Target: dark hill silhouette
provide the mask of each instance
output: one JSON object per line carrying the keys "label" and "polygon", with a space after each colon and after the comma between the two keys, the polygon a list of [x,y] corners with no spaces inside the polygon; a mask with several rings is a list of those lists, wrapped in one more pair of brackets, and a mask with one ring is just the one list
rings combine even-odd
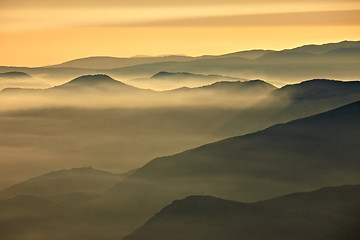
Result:
{"label": "dark hill silhouette", "polygon": [[77,194],[66,194],[55,199],[82,218],[90,228],[86,233],[94,239],[111,239],[115,236],[119,238],[125,234],[129,234],[171,201],[191,195],[203,194],[245,202],[263,200],[298,191],[307,191],[324,186],[359,183],[360,158],[358,149],[360,124],[360,102],[356,102],[337,109],[310,117],[275,126],[262,131],[209,144],[175,155],[155,159],[133,173],[102,195],[98,195],[93,198],[89,195]]}
{"label": "dark hill silhouette", "polygon": [[217,130],[220,132],[234,133],[235,125],[239,129],[247,122],[245,121],[256,123],[250,119],[265,120],[263,122],[270,125],[263,125],[263,128],[279,123],[287,122],[299,118],[301,118],[336,108],[346,104],[360,100],[360,81],[340,81],[324,79],[314,79],[295,84],[287,85],[279,89],[276,89],[270,93],[268,97],[258,103],[256,107],[251,109],[246,110],[234,116]]}
{"label": "dark hill silhouette", "polygon": [[81,91],[100,92],[110,93],[113,92],[138,92],[151,91],[149,90],[145,90],[137,88],[116,80],[112,78],[107,75],[101,74],[97,74],[93,75],[85,75],[74,79],[68,82],[61,85],[49,88],[43,89],[38,89],[16,88],[6,88],[1,91],[7,93],[37,93],[35,94],[44,93],[48,93],[50,94],[55,92],[66,93],[80,93]]}
{"label": "dark hill silhouette", "polygon": [[360,102],[356,102],[331,111],[284,124],[276,125],[265,130],[242,136],[232,138],[206,145],[171,156],[156,158],[136,171],[113,189],[113,193],[133,192],[134,196],[145,194],[152,196],[163,203],[169,200],[170,196],[177,198],[202,192],[207,194],[245,201],[252,201],[272,197],[294,191],[303,191],[327,185],[357,183],[360,179],[358,173],[360,169],[360,154],[357,146],[360,141],[360,137],[357,133],[360,129]]}
{"label": "dark hill silhouette", "polygon": [[14,197],[18,195],[33,195],[46,197],[71,193],[75,192],[96,193],[102,192],[113,186],[121,180],[122,180],[125,175],[117,174],[113,174],[109,172],[94,169],[90,167],[85,168],[77,168],[66,170],[61,170],[45,174],[14,185],[1,191],[0,192],[0,199]]}
{"label": "dark hill silhouette", "polygon": [[196,74],[185,72],[171,72],[161,71],[150,77],[152,78],[159,79],[163,78],[171,80],[186,79],[188,78],[198,80],[203,79],[222,80],[228,79],[229,80],[240,80],[240,78],[231,77],[218,75],[212,75]]}
{"label": "dark hill silhouette", "polygon": [[10,72],[0,73],[0,78],[6,78],[10,79],[17,78],[30,78],[32,77],[28,74],[23,72],[14,71]]}
{"label": "dark hill silhouette", "polygon": [[[312,240],[323,239],[349,239],[349,232],[338,233],[335,238],[328,237],[340,228],[355,226],[360,219],[360,185],[322,188],[318,191],[297,193],[262,202],[245,204],[216,198],[209,196],[191,196],[181,200],[177,200],[164,208],[134,233],[124,238],[124,240],[177,240],[194,239],[201,240],[222,239],[226,240],[249,239],[255,240],[266,239],[295,239],[307,239]],[[356,234],[351,232],[353,239],[360,236],[359,232]]]}
{"label": "dark hill silhouette", "polygon": [[136,90],[136,88],[116,80],[106,75],[100,74],[96,74],[98,75],[88,75],[82,76],[72,80],[69,82],[59,86],[52,88],[57,90],[61,89],[65,89],[67,90],[71,89],[75,90],[82,89],[111,90],[116,90],[120,89],[127,90]]}
{"label": "dark hill silhouette", "polygon": [[173,72],[161,71],[148,78],[140,78],[131,80],[130,83],[140,87],[147,88],[162,90],[165,89],[174,89],[182,87],[196,87],[215,83],[221,81],[235,81],[244,80],[246,79],[226,76],[216,75],[215,74],[211,75],[197,74],[186,72]]}
{"label": "dark hill silhouette", "polygon": [[348,82],[332,80],[324,79],[315,79],[313,80],[305,81],[298,84],[287,85],[275,91],[274,90],[274,95],[287,97],[293,100],[315,100],[319,99],[332,98],[344,96],[350,96],[353,94],[359,95],[360,89],[360,81],[348,81]]}
{"label": "dark hill silhouette", "polygon": [[248,81],[225,81],[217,82],[212,84],[199,87],[191,88],[186,87],[172,90],[169,92],[178,93],[197,93],[210,91],[214,91],[229,94],[233,93],[238,94],[250,94],[253,96],[258,96],[269,93],[278,88],[264,81],[260,80],[252,80]]}

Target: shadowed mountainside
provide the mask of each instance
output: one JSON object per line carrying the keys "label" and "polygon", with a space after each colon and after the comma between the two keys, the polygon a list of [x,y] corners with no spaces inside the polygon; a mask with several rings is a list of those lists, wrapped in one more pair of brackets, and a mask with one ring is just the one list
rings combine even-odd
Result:
{"label": "shadowed mountainside", "polygon": [[358,174],[360,166],[358,146],[360,139],[357,133],[360,129],[360,102],[356,102],[328,112],[283,124],[277,125],[255,133],[227,139],[190,150],[171,156],[156,158],[141,168],[137,170],[110,191],[115,194],[127,193],[129,199],[131,195],[137,200],[145,197],[147,204],[155,208],[169,200],[195,194],[203,193],[235,200],[252,201],[269,198],[295,191],[303,191],[329,185],[358,183],[360,179]]}
{"label": "shadowed mountainside", "polygon": [[[324,186],[359,183],[360,158],[358,149],[360,124],[360,102],[356,102],[331,111],[306,118],[279,125],[251,134],[227,139],[171,156],[158,158],[151,161],[143,167],[135,171],[104,194],[84,194],[74,193],[55,197],[56,202],[68,210],[76,221],[80,219],[87,226],[85,231],[78,235],[77,225],[73,225],[77,229],[65,232],[72,235],[65,239],[110,239],[119,238],[132,232],[163,207],[174,199],[183,198],[190,195],[203,194],[236,200],[247,201],[263,200],[297,191],[307,191]],[[7,236],[13,236],[21,232],[28,232],[24,228],[26,221],[20,219],[29,219],[28,211],[23,210],[23,214],[15,215],[23,225],[3,214],[2,222],[6,227],[11,223],[13,227],[6,230]],[[264,206],[269,205],[268,209],[273,209],[290,204],[283,201],[279,204],[274,204],[270,202],[258,203]],[[41,220],[31,218],[33,224],[44,226]],[[265,211],[265,216],[283,217]],[[41,234],[45,234],[43,239],[49,236],[46,232],[39,230]],[[334,233],[341,234],[341,230],[334,229]],[[263,228],[268,230],[271,234],[271,229]],[[296,209],[301,207],[294,205]],[[27,206],[24,202],[20,204]],[[41,215],[43,210],[39,210]]]}
{"label": "shadowed mountainside", "polygon": [[360,185],[350,186],[330,187],[311,192],[296,193],[261,202],[247,204],[220,199],[209,196],[191,196],[184,199],[175,201],[163,209],[153,217],[142,227],[123,240],[183,240],[187,239],[206,240],[222,239],[226,240],[249,239],[253,240],[268,239],[295,239],[307,239],[311,240],[328,239],[343,239],[354,240],[360,237],[360,232],[349,237],[348,230],[334,237],[334,233],[346,227],[358,224],[360,220]]}
{"label": "shadowed mountainside", "polygon": [[[359,82],[346,82],[323,80],[315,80],[277,90],[263,81],[223,82],[199,88],[160,92],[150,91],[123,91],[122,84],[108,79],[110,83],[119,86],[120,91],[115,90],[110,95],[108,91],[97,91],[96,85],[88,84],[95,90],[89,91],[76,91],[77,87],[71,86],[74,91],[40,90],[32,91],[39,95],[35,100],[31,94],[20,98],[20,91],[8,98],[8,94],[0,94],[3,108],[19,104],[19,109],[0,112],[0,150],[7,163],[0,168],[3,187],[19,182],[29,177],[56,169],[70,168],[91,165],[97,168],[121,172],[140,167],[150,159],[160,156],[169,155],[211,142],[233,136],[245,134],[263,129],[272,125],[319,113],[356,101],[360,100]],[[305,88],[316,89],[317,98],[313,97]],[[10,169],[17,169],[22,166],[21,171],[14,172]],[[72,94],[61,94],[68,91]],[[129,92],[128,98],[124,97]],[[269,97],[263,97],[270,93]]]}

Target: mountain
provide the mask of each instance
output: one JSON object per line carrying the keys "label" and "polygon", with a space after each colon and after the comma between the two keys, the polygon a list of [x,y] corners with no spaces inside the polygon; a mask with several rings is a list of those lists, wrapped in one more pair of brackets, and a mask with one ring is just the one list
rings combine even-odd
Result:
{"label": "mountain", "polygon": [[238,78],[231,77],[216,75],[210,75],[196,74],[184,72],[178,72],[174,73],[162,71],[157,73],[150,78],[155,79],[159,79],[178,80],[188,79],[201,80],[201,79],[208,80],[218,80],[222,79],[233,80],[241,80]]}
{"label": "mountain", "polygon": [[293,51],[304,52],[314,54],[323,54],[333,50],[346,48],[349,49],[353,49],[360,48],[360,41],[341,41],[343,42],[334,43],[330,43],[319,45],[312,44],[286,50],[282,50],[285,51]]}
{"label": "mountain", "polygon": [[62,90],[91,90],[89,89],[98,90],[139,90],[136,88],[116,80],[106,75],[102,74],[97,74],[95,75],[88,75],[82,76],[72,80],[71,81],[59,86],[53,88],[51,89]]}
{"label": "mountain", "polygon": [[238,57],[248,59],[256,59],[268,53],[273,52],[273,50],[264,50],[259,49],[255,50],[242,51],[226,54],[217,57]]}
{"label": "mountain", "polygon": [[329,187],[311,192],[296,193],[257,203],[240,203],[208,196],[191,196],[181,200],[176,200],[164,208],[135,232],[124,238],[124,240],[176,240],[195,239],[199,240],[220,239],[228,240],[247,239],[257,240],[264,239],[295,239],[307,239],[311,240],[326,239],[358,239],[360,235],[359,231],[350,238],[348,233],[337,234],[335,238],[330,236],[339,229],[354,226],[360,222],[360,185],[349,186]]}
{"label": "mountain", "polygon": [[72,193],[76,192],[91,193],[99,193],[104,191],[113,186],[125,177],[125,175],[117,174],[113,174],[109,172],[94,169],[90,167],[85,168],[77,168],[52,172],[22,182],[0,191],[0,197],[1,199],[14,197],[18,195],[33,195],[41,197],[47,197]]}
{"label": "mountain", "polygon": [[[155,74],[161,71],[172,72],[189,72],[207,75],[212,74],[237,77],[249,79],[267,79],[267,81],[281,85],[298,82],[304,79],[325,78],[346,79],[357,80],[360,73],[359,66],[359,41],[343,41],[343,42],[323,44],[324,45],[307,45],[300,47],[278,51],[259,50],[257,51],[245,51],[215,56],[208,55],[197,57],[192,57],[178,56],[180,59],[173,59],[172,56],[166,57],[153,58],[145,57],[145,62],[135,60],[143,58],[134,58],[124,59],[125,63],[130,60],[131,64],[118,64],[116,58],[114,64],[110,62],[114,59],[105,57],[103,62],[102,57],[98,58],[80,59],[73,65],[72,63],[61,67],[44,67],[36,68],[14,67],[8,67],[4,66],[0,67],[0,72],[11,71],[21,71],[38,78],[46,79],[57,84],[66,79],[73,78],[83,75],[95,74],[100,73],[110,75],[116,78],[126,80],[137,78],[146,78]],[[345,49],[352,54],[343,54],[345,50],[337,51],[337,49]],[[87,65],[87,61],[94,62],[94,64]],[[329,55],[328,52],[334,52]],[[250,57],[246,55],[250,53]],[[84,64],[80,63],[84,60]]]}
{"label": "mountain", "polygon": [[360,41],[343,41],[338,43],[331,43],[319,45],[311,44],[313,45],[306,45],[299,47],[291,49],[287,49],[278,51],[274,51],[267,53],[260,57],[261,60],[267,59],[268,60],[298,60],[302,59],[315,60],[324,60],[324,58],[317,58],[324,55],[329,56],[338,57],[337,53],[341,54],[344,50],[352,52],[358,56],[358,52],[360,48]]}
{"label": "mountain", "polygon": [[360,101],[327,112],[274,126],[267,129],[243,136],[235,137],[209,144],[174,155],[154,159],[136,171],[112,189],[113,194],[126,192],[130,195],[139,196],[146,195],[148,200],[153,196],[154,206],[158,202],[164,203],[170,199],[202,193],[236,200],[249,201],[254,201],[273,197],[295,191],[303,191],[329,185],[348,184],[358,183],[360,179],[358,173],[360,169],[360,154],[357,146],[360,141],[360,137],[357,133],[360,129]]}
{"label": "mountain", "polygon": [[[103,194],[92,194],[70,193],[60,196],[51,197],[51,199],[67,209],[75,219],[80,219],[87,227],[80,237],[75,233],[62,239],[110,239],[119,238],[132,232],[171,201],[191,195],[203,194],[245,202],[264,200],[297,191],[306,191],[325,186],[359,183],[360,158],[358,149],[359,135],[360,101],[337,109],[310,117],[275,126],[262,131],[209,144],[171,156],[157,158],[127,176]],[[146,128],[140,130],[140,139],[135,146],[137,151],[142,150],[141,142],[146,141],[144,134],[153,129],[159,139],[161,127],[155,128],[142,123]],[[71,116],[77,113],[83,116],[79,125],[73,119],[70,123],[75,124],[75,129],[83,127],[88,132],[89,128],[85,125],[95,117],[86,116],[87,121],[83,121],[85,113],[75,109],[73,113],[65,115]],[[124,136],[124,130],[113,128],[104,128],[101,132],[107,131],[112,136]],[[208,117],[191,121],[199,126],[190,130],[193,132],[210,122]],[[95,156],[103,162],[109,150],[107,142],[100,146],[106,149]],[[32,232],[21,227],[7,229],[11,234]],[[335,229],[332,235],[345,233],[352,234],[353,225],[348,229]],[[166,115],[183,121],[183,114],[166,111]],[[116,118],[110,117],[106,119],[107,127],[113,120],[117,126],[121,125]],[[147,120],[153,118],[152,109],[139,120]],[[186,129],[180,129],[171,125],[169,128],[178,133],[183,133]],[[97,144],[105,142],[101,136],[93,139]],[[161,121],[155,117],[160,126],[167,125],[168,121]],[[28,215],[19,215],[20,222],[25,222],[23,226],[27,226],[27,221],[20,221]],[[5,225],[12,221],[12,217],[1,221]],[[162,144],[172,141],[168,134]],[[96,129],[101,123],[97,125],[90,124],[91,129]],[[57,115],[47,113],[53,119],[57,119]],[[86,147],[92,156],[93,147]],[[223,118],[225,114],[218,114],[215,118]],[[136,128],[127,130],[133,135]],[[154,137],[151,141],[158,143],[158,139]],[[74,129],[70,136],[77,136]],[[50,235],[36,239],[48,239]],[[36,224],[41,226],[41,222],[33,220]],[[28,122],[32,119],[25,115]],[[119,148],[120,144],[116,142],[115,146]],[[64,228],[66,233],[72,233]],[[123,109],[119,114],[124,115]],[[95,116],[102,116],[98,112]],[[35,120],[38,125],[38,116]],[[186,137],[187,142],[192,140]],[[65,146],[60,149],[69,149]]]}
{"label": "mountain", "polygon": [[355,94],[355,95],[359,96],[360,90],[360,81],[340,81],[325,79],[314,79],[312,80],[304,81],[298,84],[287,85],[273,92],[273,96],[279,96],[286,97],[292,100],[316,100],[328,98],[332,98],[348,96],[349,97]]}
{"label": "mountain", "polygon": [[10,72],[6,72],[0,73],[0,90],[7,88],[42,88],[49,87],[49,83],[45,81],[35,78],[28,74],[24,72],[16,71],[12,71]]}
{"label": "mountain", "polygon": [[123,58],[104,56],[99,56],[91,57],[76,59],[59,64],[50,66],[47,67],[60,68],[73,68],[96,69],[108,69],[124,67],[133,66],[143,64],[163,62],[178,62],[189,61],[198,59],[219,58],[231,56],[242,57],[242,58],[253,59],[257,58],[272,50],[248,50],[246,51],[242,51],[221,55],[207,55],[196,57],[177,55],[155,56],[138,56],[127,58]]}
{"label": "mountain", "polygon": [[100,57],[102,56],[82,58],[73,60],[56,65],[49,66],[47,67],[60,68],[67,68],[69,67],[74,68],[97,69],[108,69],[124,67],[138,65],[142,64],[162,62],[171,61],[186,61],[192,59],[192,57],[184,56],[171,55],[167,56],[153,57],[150,56],[125,58],[109,57]]}
{"label": "mountain", "polygon": [[29,74],[22,72],[13,71],[11,72],[0,73],[0,78],[16,79],[17,78],[31,78],[31,76]]}
{"label": "mountain", "polygon": [[248,81],[226,81],[216,82],[212,84],[199,87],[191,88],[181,88],[168,91],[174,93],[192,93],[192,94],[204,92],[215,92],[229,94],[233,93],[241,95],[245,95],[249,94],[253,96],[258,96],[269,93],[278,88],[264,81],[260,80],[252,80]]}
{"label": "mountain", "polygon": [[225,76],[215,75],[211,75],[197,74],[185,72],[170,72],[162,71],[155,74],[149,78],[141,78],[130,80],[129,83],[133,84],[138,87],[154,89],[160,90],[173,89],[184,87],[196,87],[210,84],[221,81],[235,81],[244,80],[246,79]]}
{"label": "mountain", "polygon": [[24,93],[56,93],[54,92],[61,93],[78,93],[82,91],[99,92],[104,92],[108,93],[122,91],[129,91],[133,92],[136,91],[140,92],[146,90],[139,89],[116,80],[112,78],[107,75],[101,74],[97,74],[95,75],[85,75],[74,79],[64,84],[57,86],[49,88],[43,89],[37,89],[15,88],[6,88],[2,90],[2,92],[9,93],[17,93],[20,91]]}
{"label": "mountain", "polygon": [[340,60],[347,62],[351,61],[360,62],[359,58],[360,52],[360,47],[356,48],[340,48],[332,50],[324,54],[323,55],[323,56],[327,56],[330,58],[337,58]]}

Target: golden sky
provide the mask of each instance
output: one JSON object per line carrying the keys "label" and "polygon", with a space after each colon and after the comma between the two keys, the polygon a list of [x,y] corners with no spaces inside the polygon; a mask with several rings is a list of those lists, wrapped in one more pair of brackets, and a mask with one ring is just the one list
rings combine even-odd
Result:
{"label": "golden sky", "polygon": [[360,40],[360,0],[273,0],[169,0],[61,0],[0,0],[0,65],[25,66],[38,66],[54,64],[80,57],[95,56],[108,56],[127,57],[138,55],[184,54],[189,55],[218,54],[256,48],[271,49],[280,49],[294,47],[304,44],[334,42],[345,40]]}

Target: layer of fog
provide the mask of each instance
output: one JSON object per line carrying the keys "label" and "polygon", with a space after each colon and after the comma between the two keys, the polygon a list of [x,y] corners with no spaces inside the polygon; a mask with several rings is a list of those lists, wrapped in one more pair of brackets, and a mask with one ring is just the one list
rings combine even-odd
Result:
{"label": "layer of fog", "polygon": [[157,92],[148,90],[113,90],[97,86],[97,88],[90,87],[42,90],[8,90],[0,93],[0,153],[0,187],[2,188],[40,174],[58,169],[89,166],[119,173],[140,167],[155,157],[169,155],[228,137],[250,133],[275,124],[318,113],[357,100],[358,96],[350,96],[296,103],[287,98],[278,98],[272,94],[271,89],[257,89],[217,88],[181,89],[174,91]]}

